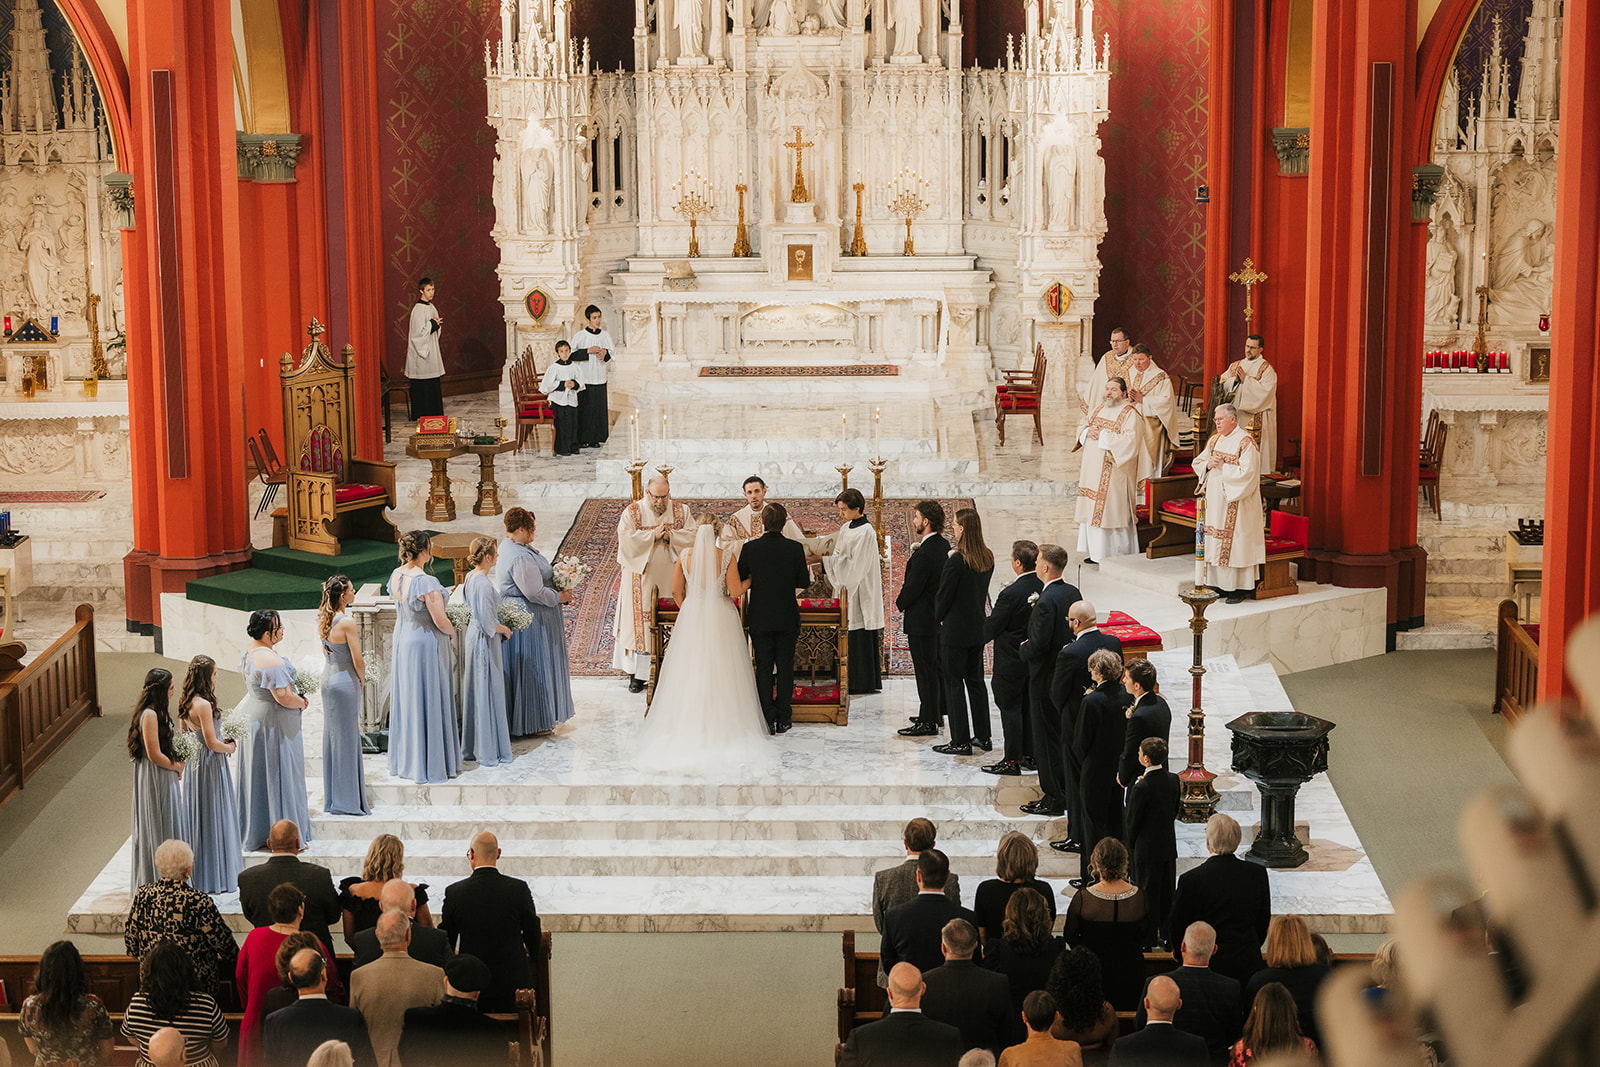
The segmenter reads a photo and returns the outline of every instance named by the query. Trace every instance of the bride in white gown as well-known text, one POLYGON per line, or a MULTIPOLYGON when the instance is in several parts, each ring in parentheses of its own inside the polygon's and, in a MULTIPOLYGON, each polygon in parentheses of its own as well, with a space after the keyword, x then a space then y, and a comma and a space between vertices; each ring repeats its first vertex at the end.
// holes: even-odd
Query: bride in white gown
POLYGON ((726 583, 727 561, 717 543, 718 523, 714 514, 701 515, 694 545, 679 557, 674 585, 681 607, 664 658, 651 705, 635 739, 634 761, 645 770, 691 773, 766 770, 775 762, 758 696, 746 637, 726 583))

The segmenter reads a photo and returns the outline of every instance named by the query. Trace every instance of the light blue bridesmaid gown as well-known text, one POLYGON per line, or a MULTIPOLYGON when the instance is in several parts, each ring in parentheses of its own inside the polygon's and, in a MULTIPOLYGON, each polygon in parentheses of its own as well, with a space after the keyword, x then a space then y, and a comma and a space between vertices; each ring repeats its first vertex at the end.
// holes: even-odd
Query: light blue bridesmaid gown
POLYGON ((237 879, 242 866, 242 847, 240 837, 238 808, 227 755, 207 748, 202 733, 196 731, 192 733, 200 754, 186 769, 182 784, 182 800, 185 824, 189 831, 188 841, 195 853, 191 886, 209 895, 237 891, 237 879))
POLYGON ((294 686, 296 669, 288 663, 265 669, 256 666, 254 650, 248 650, 240 663, 240 671, 246 682, 247 694, 239 706, 248 716, 248 735, 241 746, 239 791, 241 843, 246 851, 265 847, 272 825, 283 818, 293 821, 300 832, 301 843, 310 844, 312 837, 306 781, 301 710, 281 707, 270 692, 275 689, 294 686))
POLYGON ((563 614, 551 566, 540 553, 507 537, 500 543, 495 577, 501 597, 532 613, 533 625, 515 633, 506 643, 507 710, 511 737, 547 732, 574 715, 563 614))
MULTIPOLYGON (((324 639, 322 643, 326 656, 323 682, 320 689, 324 716, 323 741, 324 811, 331 814, 370 815, 363 774, 361 731, 362 679, 356 675, 350 645, 334 643, 324 639)), ((339 611, 333 618, 335 624, 347 614, 339 611)))
POLYGON ((476 760, 481 767, 511 762, 513 758, 506 709, 506 687, 502 653, 502 639, 495 631, 499 624, 497 613, 501 599, 491 576, 472 571, 465 578, 465 598, 474 618, 464 638, 464 678, 462 690, 462 755, 465 760, 476 760))
MULTIPOLYGON (((130 893, 136 893, 139 886, 159 880, 155 865, 155 853, 160 844, 169 839, 188 839, 183 818, 179 775, 177 771, 160 768, 144 756, 134 757, 134 785, 131 815, 131 832, 133 856, 130 893)), ((141 713, 141 729, 143 716, 159 714, 151 709, 144 709, 141 713)))
POLYGON ((444 592, 438 580, 426 572, 403 578, 398 569, 391 575, 389 589, 396 602, 396 620, 392 646, 392 688, 389 728, 390 773, 420 783, 439 783, 459 773, 461 759, 455 712, 449 638, 434 624, 424 598, 430 592, 444 592))

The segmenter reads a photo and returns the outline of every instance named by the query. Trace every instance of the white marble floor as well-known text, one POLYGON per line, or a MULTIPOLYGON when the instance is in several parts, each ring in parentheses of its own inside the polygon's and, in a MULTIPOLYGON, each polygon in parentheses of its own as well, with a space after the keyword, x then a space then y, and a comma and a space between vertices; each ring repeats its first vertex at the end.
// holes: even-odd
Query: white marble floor
MULTIPOLYGON (((870 924, 871 871, 896 860, 904 822, 921 814, 938 824, 940 842, 968 888, 993 873, 993 848, 1006 829, 1020 829, 1042 842, 1062 831, 1059 821, 1024 817, 1017 805, 1038 795, 1033 777, 997 779, 977 769, 992 756, 955 759, 934 753, 929 742, 896 737, 914 703, 913 681, 891 677, 883 694, 856 700, 848 727, 803 724, 772 743, 782 755, 777 769, 757 777, 712 767, 695 779, 634 770, 627 753, 643 702, 611 679, 576 679, 577 716, 548 739, 518 741, 516 762, 496 768, 470 768, 449 784, 421 786, 389 776, 384 756, 365 759, 374 814, 365 818, 321 815, 320 708, 307 714, 306 745, 314 840, 308 854, 341 876, 358 872, 367 844, 378 832, 396 833, 407 844, 407 876, 427 883, 434 894, 465 873, 464 844, 477 829, 492 828, 501 837, 506 871, 528 879, 548 928, 559 931, 838 930, 870 924)), ((1331 785, 1323 775, 1302 788, 1297 818, 1309 824, 1312 861, 1300 870, 1271 873, 1275 911, 1298 911, 1323 933, 1383 932, 1391 906, 1331 785)), ((1230 766, 1227 720, 1251 710, 1286 710, 1290 704, 1270 665, 1242 668, 1227 656, 1208 661, 1203 701, 1209 710, 1206 763, 1220 774, 1230 766)), ((73 906, 68 929, 82 933, 117 934, 128 903, 126 846, 73 906)), ((1184 753, 1190 654, 1176 650, 1152 657, 1175 709, 1173 751, 1184 753)), ((1230 771, 1216 780, 1226 809, 1244 824, 1247 843, 1261 806, 1251 783, 1230 771)), ((1064 896, 1077 861, 1042 848, 1041 874, 1064 896)), ((1180 870, 1204 857, 1203 827, 1179 825, 1180 870)), ((235 927, 246 928, 233 897, 218 900, 235 927)))

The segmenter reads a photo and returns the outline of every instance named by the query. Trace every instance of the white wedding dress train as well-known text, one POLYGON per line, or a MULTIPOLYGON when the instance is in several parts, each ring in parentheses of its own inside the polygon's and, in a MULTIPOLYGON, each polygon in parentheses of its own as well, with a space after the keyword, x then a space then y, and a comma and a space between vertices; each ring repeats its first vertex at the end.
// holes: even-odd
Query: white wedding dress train
POLYGON ((737 611, 726 590, 713 526, 701 525, 694 546, 683 555, 687 591, 665 655, 650 708, 634 739, 634 761, 641 769, 695 775, 760 772, 775 768, 777 760, 760 704, 746 638, 737 611))

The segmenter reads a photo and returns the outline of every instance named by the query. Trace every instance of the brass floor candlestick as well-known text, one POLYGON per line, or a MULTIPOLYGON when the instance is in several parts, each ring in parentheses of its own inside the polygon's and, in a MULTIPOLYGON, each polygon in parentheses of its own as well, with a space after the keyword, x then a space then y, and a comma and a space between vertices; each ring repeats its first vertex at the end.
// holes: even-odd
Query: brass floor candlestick
POLYGON ((865 240, 863 222, 863 194, 865 186, 859 179, 852 186, 856 198, 854 232, 848 255, 855 257, 868 257, 868 248, 865 240))
POLYGON ((646 465, 642 459, 635 459, 626 469, 631 477, 631 484, 632 500, 637 501, 643 498, 642 472, 646 465))
POLYGON ((1478 373, 1488 374, 1490 361, 1487 346, 1486 331, 1487 317, 1491 291, 1487 285, 1479 285, 1475 291, 1478 298, 1478 326, 1473 349, 1473 364, 1478 373))
POLYGON ((736 187, 738 198, 738 217, 735 242, 731 253, 735 257, 749 257, 753 254, 748 235, 745 212, 745 196, 748 186, 741 181, 736 187))
POLYGON ((700 254, 697 232, 698 218, 711 215, 714 209, 709 183, 695 171, 691 170, 679 181, 673 183, 673 192, 680 194, 673 209, 681 216, 688 219, 690 226, 690 240, 687 254, 689 258, 698 258, 700 254))
POLYGON ((1205 611, 1218 597, 1219 593, 1208 588, 1194 587, 1180 594, 1180 598, 1190 606, 1193 614, 1190 625, 1193 636, 1193 661, 1190 671, 1192 678, 1192 705, 1189 715, 1189 746, 1187 767, 1178 774, 1180 783, 1179 820, 1186 823, 1204 823, 1215 813, 1219 795, 1212 784, 1216 776, 1204 766, 1204 737, 1205 715, 1201 705, 1202 679, 1206 671, 1202 663, 1203 635, 1206 628, 1205 611))
POLYGON ((849 489, 848 476, 853 469, 853 465, 847 464, 842 464, 834 468, 841 474, 842 482, 841 492, 849 489))
POLYGON ((874 522, 880 558, 886 555, 887 549, 882 519, 883 499, 882 475, 888 463, 880 457, 869 461, 869 467, 874 477, 873 503, 874 509, 874 522))

